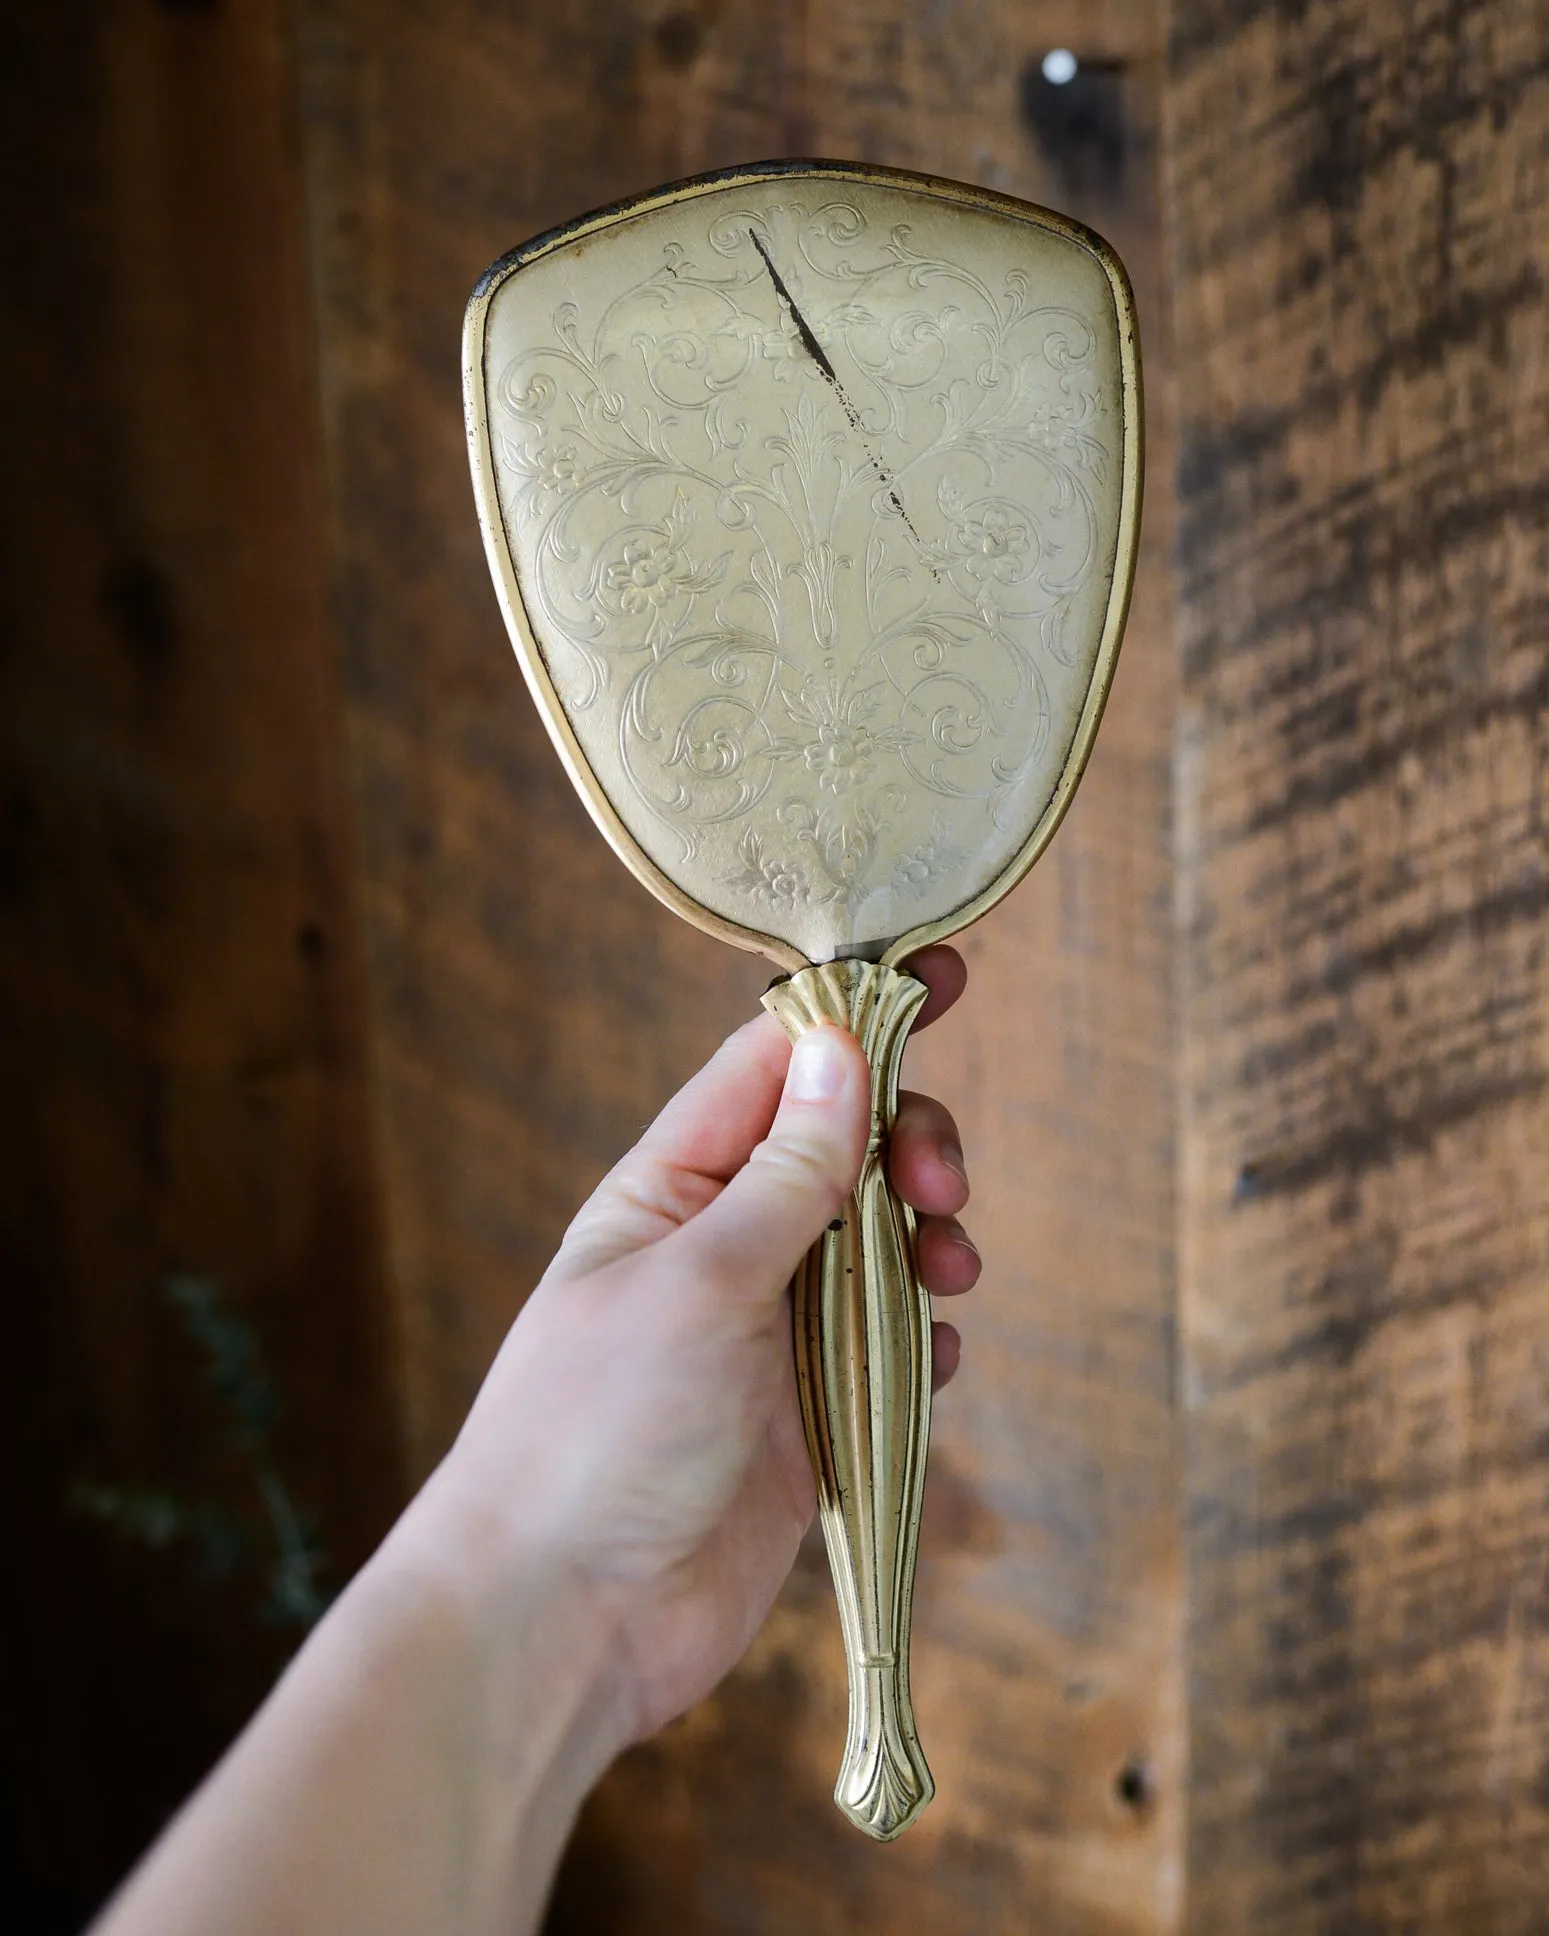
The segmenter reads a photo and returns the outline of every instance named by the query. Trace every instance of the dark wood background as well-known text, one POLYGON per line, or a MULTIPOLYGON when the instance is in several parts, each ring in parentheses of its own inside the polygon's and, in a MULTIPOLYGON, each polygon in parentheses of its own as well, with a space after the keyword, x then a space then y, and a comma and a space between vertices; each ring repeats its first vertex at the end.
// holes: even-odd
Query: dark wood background
POLYGON ((1549 32, 1539 4, 1078 0, 584 0, 551 9, 483 0, 28 0, 8 11, 0 179, 7 257, 0 667, 0 1267, 7 1322, 0 1418, 11 1583, 3 1601, 7 1911, 44 1936, 77 1928, 262 1694, 289 1642, 254 1619, 251 1591, 116 1544, 68 1503, 81 1479, 235 1497, 245 1482, 156 1285, 169 1269, 203 1273, 262 1336, 284 1404, 278 1455, 344 1579, 448 1441, 494 1347, 585 1190, 757 997, 760 966, 680 925, 623 874, 574 801, 520 687, 485 576, 466 475, 457 380, 461 304, 489 259, 551 221, 679 174, 779 153, 861 157, 982 182, 1067 209, 1108 233, 1135 274, 1146 350, 1150 455, 1142 576, 1112 705, 1074 812, 1030 882, 968 938, 971 998, 909 1058, 964 1122, 986 1271, 933 1446, 918 1614, 917 1703, 940 1794, 919 1828, 887 1850, 854 1836, 827 1800, 843 1725, 843 1663, 820 1549, 809 1549, 746 1664, 711 1701, 617 1767, 585 1814, 550 1916, 555 1936, 817 1932, 1536 1931, 1549 1926, 1549 1042, 1545 457, 1549 444, 1549 32), (1068 44, 1084 65, 1067 91, 1040 81, 1042 53, 1068 44))

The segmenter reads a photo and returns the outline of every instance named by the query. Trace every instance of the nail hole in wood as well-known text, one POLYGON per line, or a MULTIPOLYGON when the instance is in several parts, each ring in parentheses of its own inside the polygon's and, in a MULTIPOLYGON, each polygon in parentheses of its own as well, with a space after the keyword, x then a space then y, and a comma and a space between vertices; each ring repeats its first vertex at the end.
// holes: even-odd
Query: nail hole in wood
POLYGON ((693 65, 702 50, 704 38, 703 24, 693 12, 685 9, 668 14, 656 26, 654 36, 657 49, 664 62, 670 67, 681 70, 693 65))
POLYGON ((1129 145, 1124 96, 1122 63, 1072 54, 1069 49, 1055 48, 1027 62, 1019 81, 1021 117, 1068 194, 1114 196, 1124 188, 1129 145))
POLYGON ((1115 1779, 1115 1793, 1118 1800, 1125 1808, 1138 1815, 1144 1814, 1149 1808, 1153 1797, 1150 1773, 1143 1761, 1136 1758, 1126 1762, 1115 1779))

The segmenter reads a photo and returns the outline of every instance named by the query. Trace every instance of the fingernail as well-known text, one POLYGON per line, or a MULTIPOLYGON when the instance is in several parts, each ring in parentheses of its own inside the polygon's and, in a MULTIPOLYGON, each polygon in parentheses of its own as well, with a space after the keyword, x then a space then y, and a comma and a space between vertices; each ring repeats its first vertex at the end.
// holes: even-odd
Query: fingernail
POLYGON ((790 1099, 806 1102, 829 1101, 839 1094, 845 1084, 848 1060, 845 1044, 838 1029, 825 1025, 809 1030, 800 1036, 794 1046, 785 1091, 790 1099))
POLYGON ((955 1218, 948 1223, 948 1239, 955 1245, 965 1249, 977 1259, 982 1260, 976 1246, 963 1227, 955 1218))
POLYGON ((943 1140, 938 1146, 938 1153, 942 1162, 966 1185, 968 1180, 964 1155, 961 1145, 951 1140, 943 1140))

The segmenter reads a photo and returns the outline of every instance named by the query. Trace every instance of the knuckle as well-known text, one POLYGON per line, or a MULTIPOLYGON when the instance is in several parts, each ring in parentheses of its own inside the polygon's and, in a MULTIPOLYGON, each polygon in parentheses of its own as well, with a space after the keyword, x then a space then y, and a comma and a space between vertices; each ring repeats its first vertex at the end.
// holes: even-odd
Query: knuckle
POLYGON ((836 1151, 772 1135, 753 1154, 752 1161, 763 1173, 793 1190, 838 1204, 848 1192, 838 1173, 842 1163, 836 1151))

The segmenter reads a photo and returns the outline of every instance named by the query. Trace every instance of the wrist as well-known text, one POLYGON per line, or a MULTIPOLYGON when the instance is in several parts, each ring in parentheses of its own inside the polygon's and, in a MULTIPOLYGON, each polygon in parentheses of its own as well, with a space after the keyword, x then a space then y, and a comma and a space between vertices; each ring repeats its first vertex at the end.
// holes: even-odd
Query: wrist
POLYGON ((585 1769, 585 1780, 594 1780, 626 1743, 629 1731, 615 1683, 615 1647, 609 1610, 591 1587, 575 1557, 539 1523, 526 1523, 504 1503, 492 1511, 481 1496, 462 1497, 444 1467, 414 1499, 370 1565, 383 1600, 397 1600, 439 1638, 447 1676, 470 1701, 476 1701, 501 1740, 500 1719, 518 1709, 551 1756, 585 1769))
POLYGON ((514 1529, 432 1479, 360 1577, 361 1619, 382 1646, 407 1649, 427 1741, 459 1803, 470 1887, 492 1911, 491 1927, 507 1927, 513 1903, 526 1903, 535 1916, 575 1816, 586 1795, 629 1738, 616 1686, 607 1624, 567 1561, 537 1534, 514 1529))
POLYGON ((507 1567, 499 1591, 479 1564, 480 1528, 458 1522, 445 1498, 421 1497, 318 1627, 226 1760, 129 1883, 103 1924, 104 1936, 183 1936, 217 1927, 236 1936, 283 1929, 301 1936, 363 1929, 379 1936, 448 1929, 470 1936, 520 1936, 537 1928, 557 1861, 582 1798, 618 1747, 601 1630, 540 1555, 507 1567))

